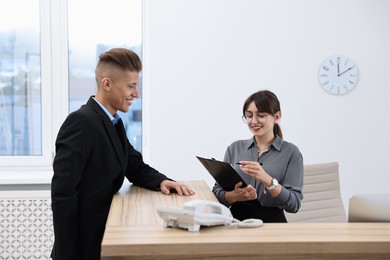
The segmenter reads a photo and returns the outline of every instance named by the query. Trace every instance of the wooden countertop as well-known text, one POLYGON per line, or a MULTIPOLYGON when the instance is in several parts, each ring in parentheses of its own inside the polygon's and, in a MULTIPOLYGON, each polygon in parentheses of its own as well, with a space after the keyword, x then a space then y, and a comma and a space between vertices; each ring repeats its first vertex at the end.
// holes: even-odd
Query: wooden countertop
POLYGON ((174 194, 170 196, 133 186, 125 185, 114 198, 102 245, 102 259, 263 259, 390 259, 390 223, 282 223, 266 224, 258 228, 232 228, 228 226, 202 227, 199 232, 190 232, 184 229, 164 228, 162 219, 157 215, 156 206, 160 205, 172 207, 181 207, 184 202, 193 199, 205 199, 216 200, 210 189, 204 181, 188 181, 187 183, 198 193, 194 197, 185 197, 174 194))
POLYGON ((182 181, 180 182, 186 184, 197 193, 192 196, 181 196, 175 193, 169 195, 165 195, 160 192, 153 191, 138 187, 127 182, 122 187, 114 197, 112 203, 109 216, 108 217, 107 226, 119 225, 123 226, 134 225, 163 225, 163 220, 158 216, 156 208, 157 206, 161 206, 181 208, 186 201, 200 199, 205 200, 218 201, 205 181, 182 181))

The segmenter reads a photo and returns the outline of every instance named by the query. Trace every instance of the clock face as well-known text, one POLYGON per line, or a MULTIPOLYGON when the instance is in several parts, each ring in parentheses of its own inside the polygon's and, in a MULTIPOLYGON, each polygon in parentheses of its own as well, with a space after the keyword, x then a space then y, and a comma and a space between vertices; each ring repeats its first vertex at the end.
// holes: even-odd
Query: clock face
POLYGON ((358 79, 358 70, 355 64, 352 60, 347 57, 335 55, 330 57, 323 62, 319 70, 319 80, 320 84, 324 90, 331 94, 337 95, 341 95, 345 94, 349 92, 356 86, 358 79))

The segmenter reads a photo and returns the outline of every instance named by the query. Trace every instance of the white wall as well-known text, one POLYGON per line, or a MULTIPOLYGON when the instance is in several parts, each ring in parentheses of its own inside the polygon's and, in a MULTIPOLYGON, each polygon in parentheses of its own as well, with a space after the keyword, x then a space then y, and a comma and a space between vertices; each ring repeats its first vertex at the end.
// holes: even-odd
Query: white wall
POLYGON ((241 119, 241 108, 246 97, 259 89, 270 89, 278 95, 282 106, 282 129, 286 140, 295 143, 301 150, 306 164, 334 161, 339 161, 341 190, 346 209, 350 195, 361 193, 381 193, 389 191, 390 172, 388 168, 390 140, 387 135, 390 131, 390 124, 388 118, 390 90, 390 1, 384 0, 215 0, 147 0, 145 4, 145 55, 144 59, 146 79, 144 97, 145 158, 148 163, 176 180, 205 179, 211 187, 214 182, 196 159, 195 155, 222 159, 226 148, 233 140, 250 138, 251 134, 241 119), (352 92, 344 96, 333 96, 325 92, 318 83, 318 69, 323 60, 336 53, 350 57, 357 64, 360 74, 358 85, 352 92))

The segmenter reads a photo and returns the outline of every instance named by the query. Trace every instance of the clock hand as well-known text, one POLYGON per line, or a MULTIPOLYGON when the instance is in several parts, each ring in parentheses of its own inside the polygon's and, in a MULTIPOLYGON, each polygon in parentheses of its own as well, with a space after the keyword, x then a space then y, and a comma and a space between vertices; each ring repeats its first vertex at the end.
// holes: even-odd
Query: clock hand
POLYGON ((340 61, 340 57, 338 57, 337 60, 337 67, 338 75, 340 72, 339 65, 340 61))
POLYGON ((340 76, 352 69, 354 67, 350 67, 350 68, 341 73, 338 73, 338 76, 340 76))

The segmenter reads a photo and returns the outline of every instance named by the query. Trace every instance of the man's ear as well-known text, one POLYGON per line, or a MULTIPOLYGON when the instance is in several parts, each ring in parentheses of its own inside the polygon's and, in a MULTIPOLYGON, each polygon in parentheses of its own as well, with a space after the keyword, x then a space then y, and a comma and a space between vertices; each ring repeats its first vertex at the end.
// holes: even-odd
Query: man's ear
POLYGON ((110 91, 111 87, 111 81, 108 77, 104 77, 101 81, 102 87, 104 90, 109 91, 110 91))

